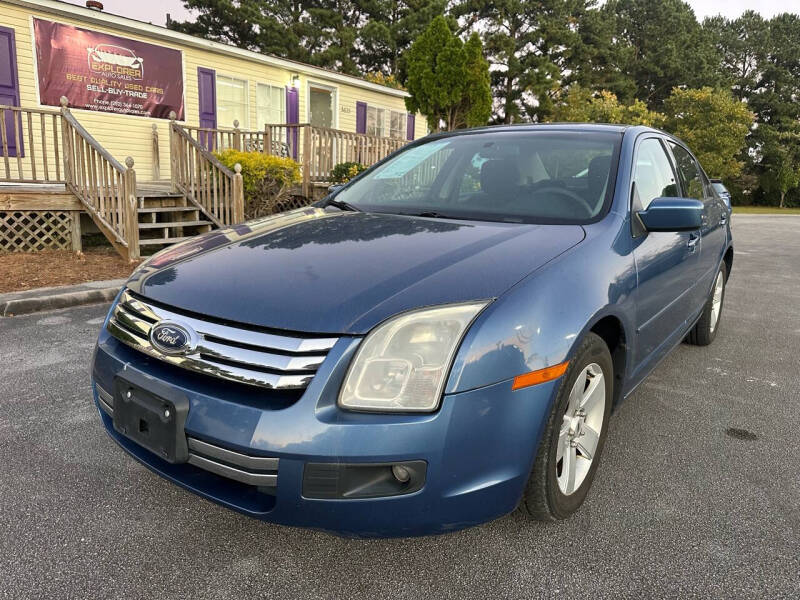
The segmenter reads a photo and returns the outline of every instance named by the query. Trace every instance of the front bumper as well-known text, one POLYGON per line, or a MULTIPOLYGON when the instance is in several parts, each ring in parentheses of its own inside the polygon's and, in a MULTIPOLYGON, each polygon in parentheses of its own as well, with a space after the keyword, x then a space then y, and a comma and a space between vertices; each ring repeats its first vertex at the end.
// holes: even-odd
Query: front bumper
POLYGON ((99 336, 92 367, 94 399, 107 432, 122 448, 153 471, 187 489, 231 509, 269 522, 320 529, 347 536, 407 536, 447 532, 487 521, 512 511, 520 500, 559 380, 511 392, 511 380, 445 397, 438 412, 427 414, 370 414, 341 411, 336 404, 339 387, 359 340, 343 337, 331 351, 308 388, 296 402, 286 404, 272 397, 260 400, 264 391, 197 375, 140 354, 111 337, 104 329, 99 336), (121 373, 160 386, 167 384, 187 396, 190 406, 184 429, 191 443, 195 440, 196 455, 237 468, 237 456, 253 457, 258 464, 275 466, 254 471, 275 478, 250 480, 196 461, 173 465, 114 430, 106 401, 98 396, 98 390, 114 390, 114 379, 121 373), (427 467, 423 487, 404 495, 351 499, 312 499, 303 496, 304 471, 309 463, 392 463, 423 460, 427 467), (222 449, 222 460, 208 455, 222 449), (237 453, 226 458, 224 451, 237 453))

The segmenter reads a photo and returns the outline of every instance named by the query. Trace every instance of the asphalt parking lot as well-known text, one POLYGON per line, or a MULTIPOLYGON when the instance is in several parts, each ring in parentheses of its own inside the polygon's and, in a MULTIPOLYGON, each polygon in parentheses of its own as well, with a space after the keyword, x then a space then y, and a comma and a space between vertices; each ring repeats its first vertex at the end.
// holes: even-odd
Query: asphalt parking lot
POLYGON ((800 325, 800 217, 736 216, 733 220, 736 254, 718 338, 708 349, 681 345, 614 415, 603 461, 586 504, 571 521, 553 524, 532 523, 517 513, 483 526, 443 536, 395 540, 345 540, 323 533, 264 524, 230 512, 169 484, 127 457, 105 434, 90 398, 88 374, 90 352, 107 306, 94 306, 0 320, 0 598, 249 598, 676 597, 800 597, 800 325))

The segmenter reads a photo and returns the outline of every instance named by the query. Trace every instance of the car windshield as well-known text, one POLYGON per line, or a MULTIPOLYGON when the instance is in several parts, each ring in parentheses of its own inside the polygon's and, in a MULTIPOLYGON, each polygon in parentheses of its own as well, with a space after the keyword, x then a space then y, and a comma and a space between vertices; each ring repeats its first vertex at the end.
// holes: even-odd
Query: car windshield
POLYGON ((365 211, 477 220, 536 223, 582 223, 591 221, 602 214, 613 193, 614 176, 622 137, 621 133, 602 131, 551 131, 512 131, 471 133, 431 140, 408 148, 381 165, 371 170, 339 192, 335 199, 365 211))
POLYGON ((727 189, 725 187, 722 183, 715 182, 711 182, 714 189, 717 193, 727 193, 727 189))

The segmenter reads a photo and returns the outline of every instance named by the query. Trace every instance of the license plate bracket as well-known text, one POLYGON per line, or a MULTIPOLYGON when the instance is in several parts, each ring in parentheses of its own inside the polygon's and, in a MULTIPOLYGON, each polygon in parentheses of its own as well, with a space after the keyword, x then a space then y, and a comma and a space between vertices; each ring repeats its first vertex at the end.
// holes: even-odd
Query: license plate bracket
POLYGON ((184 427, 189 408, 188 398, 182 393, 159 382, 144 378, 139 373, 127 372, 116 377, 114 381, 114 401, 113 424, 115 430, 170 463, 182 463, 188 461, 188 447, 184 427))

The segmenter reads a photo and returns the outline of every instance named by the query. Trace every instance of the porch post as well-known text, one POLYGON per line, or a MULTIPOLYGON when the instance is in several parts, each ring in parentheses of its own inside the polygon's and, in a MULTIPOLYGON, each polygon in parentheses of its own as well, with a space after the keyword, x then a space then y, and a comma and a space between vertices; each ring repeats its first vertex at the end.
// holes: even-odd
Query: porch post
POLYGON ((243 179, 241 173, 242 166, 237 162, 234 166, 233 189, 233 219, 234 223, 240 223, 245 220, 244 215, 243 179))
POLYGON ((177 137, 174 132, 176 116, 178 115, 172 110, 169 114, 169 136, 170 158, 170 172, 171 192, 174 193, 178 192, 177 185, 177 173, 178 169, 177 162, 177 150, 176 145, 178 142, 177 137))
POLYGON ((152 155, 153 153, 152 172, 153 180, 157 182, 160 178, 160 154, 159 141, 158 126, 154 123, 152 126, 152 155))
POLYGON ((125 160, 127 169, 124 175, 125 183, 125 196, 124 200, 125 220, 125 235, 128 246, 128 257, 129 261, 134 261, 139 259, 139 241, 138 218, 136 191, 136 174, 134 170, 134 161, 132 157, 128 156, 125 160))

